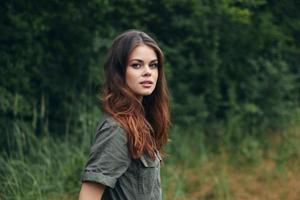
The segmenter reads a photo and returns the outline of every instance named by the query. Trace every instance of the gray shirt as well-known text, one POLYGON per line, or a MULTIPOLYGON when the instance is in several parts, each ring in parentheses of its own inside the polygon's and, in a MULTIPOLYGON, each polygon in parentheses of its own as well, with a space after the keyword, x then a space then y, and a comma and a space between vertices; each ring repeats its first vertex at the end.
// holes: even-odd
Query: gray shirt
POLYGON ((97 128, 96 135, 90 151, 90 155, 83 173, 82 181, 90 181, 100 183, 106 186, 102 199, 103 200, 161 200, 162 196, 160 176, 160 164, 161 158, 158 152, 154 161, 148 155, 143 155, 138 159, 132 159, 127 145, 127 136, 123 128, 111 117, 106 116, 102 122, 100 122, 97 128))

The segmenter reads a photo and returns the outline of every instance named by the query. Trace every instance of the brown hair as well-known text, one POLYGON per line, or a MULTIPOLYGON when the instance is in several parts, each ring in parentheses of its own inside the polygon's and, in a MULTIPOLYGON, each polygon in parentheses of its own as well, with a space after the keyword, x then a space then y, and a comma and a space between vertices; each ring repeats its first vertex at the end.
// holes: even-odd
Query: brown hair
POLYGON ((163 68, 163 54, 155 41, 150 36, 143 32, 135 30, 129 30, 118 36, 113 42, 112 46, 109 51, 107 59, 104 67, 106 80, 105 81, 102 100, 104 112, 108 113, 118 121, 127 133, 128 137, 128 147, 131 155, 134 159, 139 158, 143 153, 147 154, 154 159, 156 150, 162 152, 162 146, 167 143, 168 135, 168 129, 170 124, 169 109, 169 98, 167 86, 163 68), (125 75, 128 58, 133 49, 142 44, 151 47, 156 53, 158 61, 158 77, 156 86, 153 92, 148 96, 144 96, 142 102, 138 98, 129 88, 126 83, 125 75))

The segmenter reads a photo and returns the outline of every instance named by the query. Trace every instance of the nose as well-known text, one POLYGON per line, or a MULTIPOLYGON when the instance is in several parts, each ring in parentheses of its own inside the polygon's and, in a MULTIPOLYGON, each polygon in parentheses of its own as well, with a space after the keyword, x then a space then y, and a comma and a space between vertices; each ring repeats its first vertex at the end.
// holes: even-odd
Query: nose
POLYGON ((149 65, 145 65, 143 72, 143 76, 151 76, 151 69, 149 65))

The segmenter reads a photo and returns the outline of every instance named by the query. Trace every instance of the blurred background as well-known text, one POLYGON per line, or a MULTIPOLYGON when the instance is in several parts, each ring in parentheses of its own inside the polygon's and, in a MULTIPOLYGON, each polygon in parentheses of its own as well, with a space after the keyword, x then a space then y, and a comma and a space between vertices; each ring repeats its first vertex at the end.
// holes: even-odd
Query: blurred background
POLYGON ((125 30, 135 28, 147 32, 157 40, 165 55, 165 68, 171 95, 172 124, 169 143, 166 148, 168 154, 162 167, 162 184, 165 200, 279 200, 297 200, 300 195, 300 59, 300 2, 296 0, 161 0, 154 1, 138 0, 65 0, 46 0, 40 1, 2 0, 0 4, 0 186, 0 199, 6 200, 59 199, 76 199, 80 186, 80 176, 88 156, 89 149, 98 121, 102 118, 99 106, 99 87, 103 80, 102 68, 107 51, 115 37, 125 30))

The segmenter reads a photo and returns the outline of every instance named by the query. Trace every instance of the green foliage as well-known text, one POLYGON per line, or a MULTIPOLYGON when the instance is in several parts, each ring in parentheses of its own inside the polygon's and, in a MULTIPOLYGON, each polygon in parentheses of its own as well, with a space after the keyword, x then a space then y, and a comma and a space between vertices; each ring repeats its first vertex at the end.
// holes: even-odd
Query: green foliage
POLYGON ((1 130, 9 130, 3 125, 7 121, 22 119, 35 130, 36 134, 46 135, 50 132, 63 135, 78 129, 79 116, 82 110, 77 108, 84 106, 88 113, 96 107, 97 84, 101 83, 101 67, 103 63, 104 55, 111 43, 111 39, 121 32, 129 28, 137 28, 147 31, 157 38, 166 55, 166 67, 172 98, 173 122, 181 126, 192 126, 196 123, 206 128, 207 132, 218 124, 227 124, 234 115, 240 117, 240 125, 250 133, 252 126, 266 128, 280 128, 288 119, 292 107, 298 106, 299 94, 299 69, 296 58, 299 54, 298 38, 299 28, 299 15, 294 9, 299 5, 290 0, 285 3, 259 0, 255 1, 237 1, 233 0, 213 1, 102 1, 92 0, 84 3, 78 1, 66 2, 37 2, 4 1, 1 10, 2 19, 0 26, 2 30, 0 52, 1 73, 6 76, 0 80, 0 90, 1 94, 0 109, 1 130))
POLYGON ((93 6, 101 7, 101 3, 93 2, 89 4, 83 4, 79 2, 30 2, 22 3, 21 1, 13 2, 3 2, 2 12, 3 20, 0 25, 3 34, 1 34, 1 50, 0 54, 1 72, 6 78, 1 78, 0 85, 1 91, 1 118, 13 120, 21 118, 33 125, 37 134, 46 134, 49 130, 58 134, 65 134, 70 126, 76 127, 80 110, 76 109, 82 105, 89 107, 94 106, 94 102, 91 102, 92 92, 98 83, 95 74, 100 73, 99 70, 95 71, 96 66, 96 54, 92 45, 95 37, 96 28, 96 24, 101 17, 101 13, 93 6), (97 20, 93 19, 97 16, 97 20))

